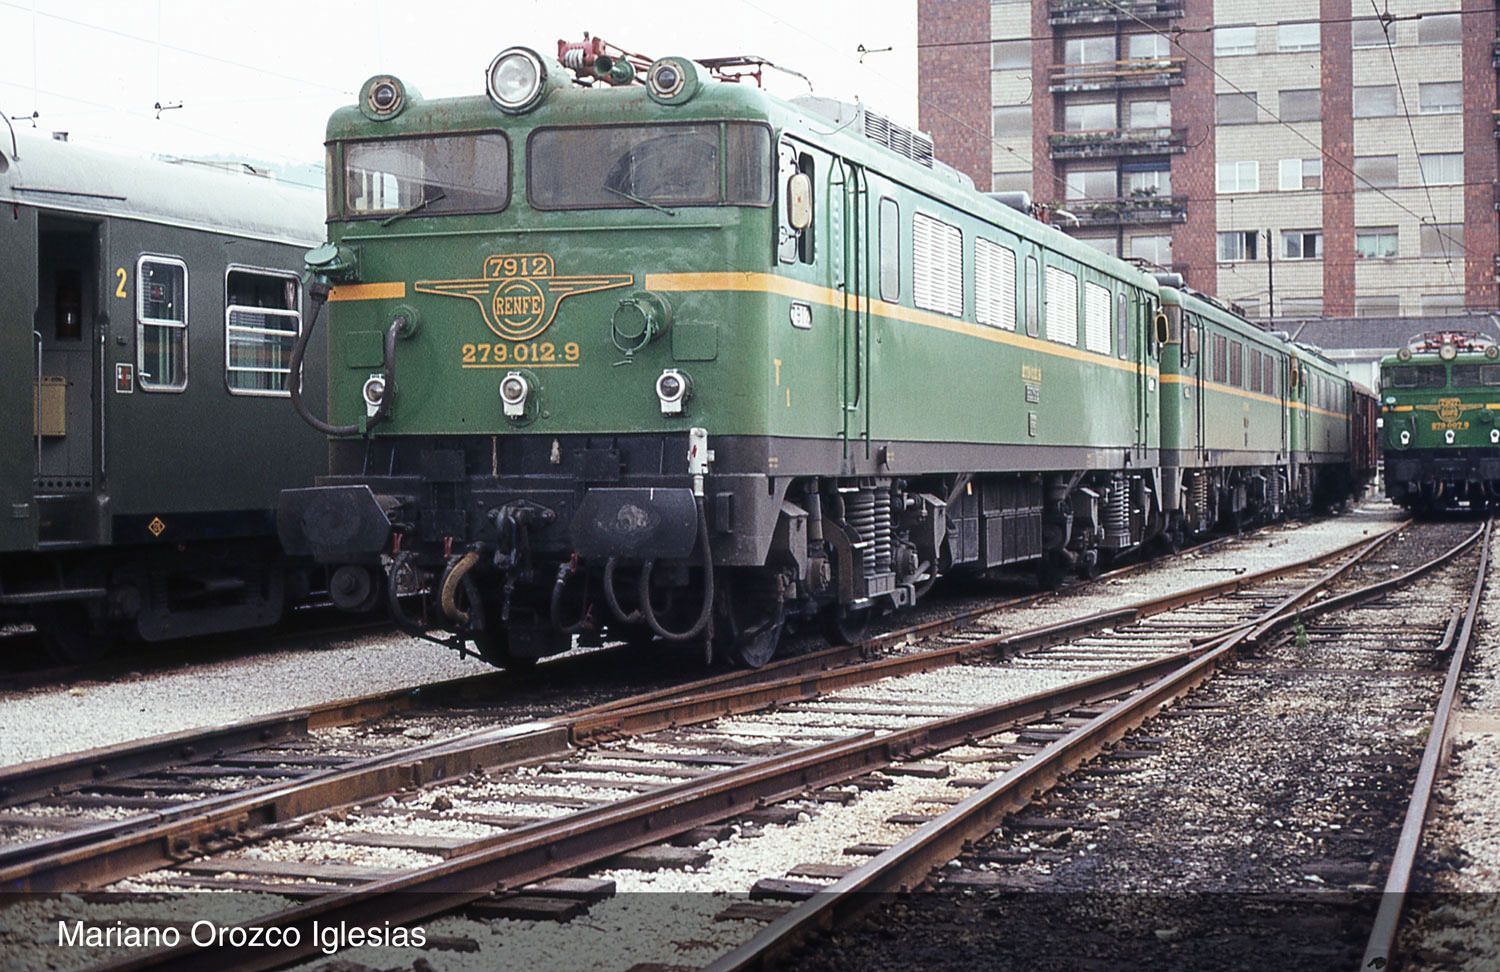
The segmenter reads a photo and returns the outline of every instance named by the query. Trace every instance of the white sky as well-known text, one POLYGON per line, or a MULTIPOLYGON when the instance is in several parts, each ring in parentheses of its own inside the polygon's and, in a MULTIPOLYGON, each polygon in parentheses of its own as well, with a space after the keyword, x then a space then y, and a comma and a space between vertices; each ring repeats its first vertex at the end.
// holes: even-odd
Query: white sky
MULTIPOLYGON (((66 130, 71 138, 135 153, 244 156, 282 164, 319 161, 325 121, 334 108, 352 103, 364 79, 390 71, 428 98, 482 92, 484 70, 495 52, 516 43, 554 54, 557 38, 580 39, 585 30, 623 48, 652 57, 757 54, 810 76, 817 94, 863 101, 895 119, 916 124, 916 0, 570 0, 566 3, 528 0, 104 0, 0 0, 0 109, 13 117, 39 112, 37 133, 66 130), (859 61, 860 44, 869 49, 895 48, 859 61), (183 104, 156 118, 156 102, 183 104)), ((806 82, 772 72, 766 81, 769 90, 788 96, 807 92, 806 82)))

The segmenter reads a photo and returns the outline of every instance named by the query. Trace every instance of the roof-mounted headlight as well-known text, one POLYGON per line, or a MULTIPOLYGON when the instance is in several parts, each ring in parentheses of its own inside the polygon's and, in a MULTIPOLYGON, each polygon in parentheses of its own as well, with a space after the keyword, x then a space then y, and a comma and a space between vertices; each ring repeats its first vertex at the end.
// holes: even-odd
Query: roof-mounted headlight
POLYGON ((376 121, 385 121, 397 116, 407 107, 412 95, 399 79, 391 75, 378 75, 366 81, 361 89, 359 105, 361 111, 366 117, 376 121))
POLYGON ((691 99, 708 79, 707 74, 694 62, 684 57, 667 57, 655 61, 647 71, 646 82, 648 93, 652 100, 660 104, 681 104, 691 99))
POLYGON ((498 54, 490 64, 486 74, 487 92, 492 101, 503 111, 513 114, 529 111, 539 103, 547 89, 548 69, 537 52, 525 47, 511 47, 498 54))

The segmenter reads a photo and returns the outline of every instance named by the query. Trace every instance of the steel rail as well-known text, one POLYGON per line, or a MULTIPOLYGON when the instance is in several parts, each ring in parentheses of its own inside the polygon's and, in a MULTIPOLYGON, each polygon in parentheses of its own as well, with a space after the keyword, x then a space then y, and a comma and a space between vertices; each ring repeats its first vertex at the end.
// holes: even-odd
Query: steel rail
POLYGON ((707 683, 725 685, 736 673, 691 683, 678 689, 622 699, 606 707, 551 721, 475 732, 232 794, 212 797, 0 850, 0 891, 59 891, 91 888, 222 849, 248 831, 290 825, 296 818, 397 790, 459 777, 472 772, 558 756, 580 741, 691 724, 885 678, 954 665, 985 652, 1009 654, 1226 594, 1339 558, 1356 548, 1372 549, 1406 528, 1407 520, 1370 541, 1364 538, 1305 561, 1231 578, 1072 621, 958 645, 867 662, 808 676, 791 675, 766 685, 750 679, 741 687, 708 692, 692 691, 707 683))
POLYGON ((1430 809, 1435 784, 1449 753, 1456 721, 1453 717, 1459 686, 1487 577, 1493 521, 1487 521, 1483 533, 1483 545, 1475 580, 1456 637, 1451 623, 1439 650, 1451 648, 1451 657, 1396 848, 1376 916, 1360 965, 1360 970, 1379 970, 1388 968, 1394 953, 1401 919, 1430 809))
MULTIPOLYGON (((1384 595, 1390 586, 1384 581, 1305 607, 1318 592, 1372 552, 1385 540, 1384 536, 1361 550, 1351 562, 1317 579, 1269 610, 1255 626, 1242 626, 1167 675, 1064 736, 913 833, 777 919, 740 946, 707 967, 706 972, 735 972, 771 969, 813 935, 847 923, 873 905, 877 895, 904 892, 925 882, 934 867, 958 856, 969 842, 997 828, 1006 816, 1027 805, 1041 792, 1206 680, 1244 644, 1252 643, 1303 615, 1319 616, 1354 602, 1384 595)), ((1422 565, 1419 571, 1428 572, 1450 562, 1489 530, 1487 526, 1463 542, 1422 565)))

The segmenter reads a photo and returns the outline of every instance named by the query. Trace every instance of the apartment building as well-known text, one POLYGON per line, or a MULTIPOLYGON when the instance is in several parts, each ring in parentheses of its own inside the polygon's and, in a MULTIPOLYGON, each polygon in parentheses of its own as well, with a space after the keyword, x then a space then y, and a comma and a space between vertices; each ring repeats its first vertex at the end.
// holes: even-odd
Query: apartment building
POLYGON ((1236 302, 1251 316, 1270 318, 1434 316, 1495 309, 1500 222, 1497 218, 1497 0, 1381 0, 1382 20, 1368 0, 919 0, 920 122, 934 137, 938 155, 994 190, 1026 190, 1062 228, 1108 252, 1184 273, 1190 285, 1236 302))

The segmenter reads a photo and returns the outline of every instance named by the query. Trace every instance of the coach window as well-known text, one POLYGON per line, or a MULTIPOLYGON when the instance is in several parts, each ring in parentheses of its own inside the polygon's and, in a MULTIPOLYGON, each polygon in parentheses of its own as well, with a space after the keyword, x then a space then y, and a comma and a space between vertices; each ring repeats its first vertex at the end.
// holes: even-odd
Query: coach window
POLYGON ((1026 332, 1028 336, 1036 337, 1039 332, 1039 275, 1037 258, 1028 256, 1026 260, 1026 332))
POLYGON ((1017 320, 1016 291, 1016 258, 1013 250, 983 238, 975 238, 975 275, 976 319, 978 323, 1011 331, 1016 330, 1017 320))
POLYGON ((899 207, 895 200, 884 196, 880 203, 879 221, 880 247, 880 294, 882 300, 892 302, 900 298, 900 218, 899 207))
POLYGON ((142 255, 137 266, 137 370, 140 386, 144 391, 163 392, 181 392, 187 387, 187 268, 182 259, 142 255))
POLYGON ((226 383, 230 394, 289 397, 288 377, 291 352, 301 328, 300 300, 301 288, 297 275, 231 267, 226 273, 225 338, 226 383))

